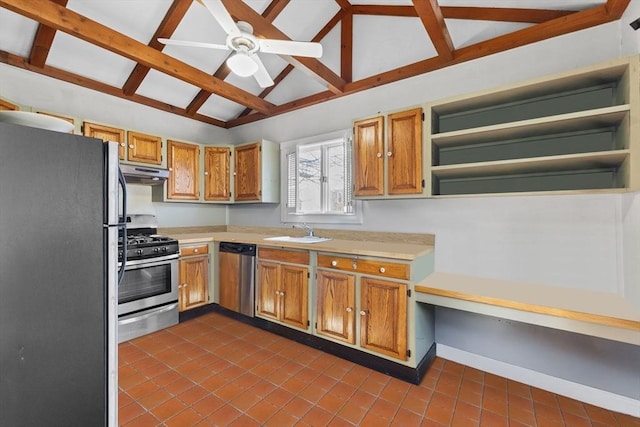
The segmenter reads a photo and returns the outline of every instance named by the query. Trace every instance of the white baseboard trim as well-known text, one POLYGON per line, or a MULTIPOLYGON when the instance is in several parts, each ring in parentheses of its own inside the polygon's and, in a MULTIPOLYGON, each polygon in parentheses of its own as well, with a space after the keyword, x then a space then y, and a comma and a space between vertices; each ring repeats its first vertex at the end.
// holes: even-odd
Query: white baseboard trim
POLYGON ((587 403, 614 411, 640 417, 640 401, 631 398, 552 376, 525 368, 492 359, 445 345, 436 344, 436 355, 442 358, 532 386, 587 403))

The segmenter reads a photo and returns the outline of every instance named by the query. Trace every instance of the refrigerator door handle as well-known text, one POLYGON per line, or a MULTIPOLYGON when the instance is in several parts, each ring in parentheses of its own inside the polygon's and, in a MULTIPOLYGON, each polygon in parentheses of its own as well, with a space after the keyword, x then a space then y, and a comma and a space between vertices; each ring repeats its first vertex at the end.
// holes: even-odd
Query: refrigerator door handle
POLYGON ((119 223, 117 227, 122 230, 123 239, 122 244, 122 259, 121 266, 118 272, 118 278, 117 283, 120 284, 123 278, 125 272, 125 268, 127 255, 127 231, 126 227, 127 209, 127 189, 125 179, 123 174, 120 168, 118 168, 118 181, 120 186, 122 190, 122 214, 123 222, 119 223))

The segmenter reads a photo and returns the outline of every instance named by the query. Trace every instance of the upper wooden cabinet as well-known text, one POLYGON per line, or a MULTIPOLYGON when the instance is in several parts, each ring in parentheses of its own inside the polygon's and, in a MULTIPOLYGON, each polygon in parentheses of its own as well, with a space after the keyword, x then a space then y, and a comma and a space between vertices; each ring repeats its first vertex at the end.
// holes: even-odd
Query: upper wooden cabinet
POLYGON ((200 198, 199 187, 199 162, 200 149, 199 145, 169 140, 167 146, 167 158, 169 173, 169 177, 167 181, 167 198, 181 200, 197 200, 200 198))
POLYGON ((230 201, 231 196, 230 181, 230 176, 231 148, 223 146, 219 147, 215 146, 204 146, 204 201, 230 201))
POLYGON ((100 139, 104 141, 113 141, 119 143, 119 156, 120 160, 125 160, 126 145, 125 136, 125 130, 118 128, 84 121, 82 128, 83 130, 83 135, 100 139))
POLYGON ((354 165, 353 171, 354 191, 354 196, 376 196, 383 195, 384 191, 384 160, 383 156, 384 146, 384 117, 381 116, 373 118, 357 121, 354 124, 354 145, 353 149, 354 165))
POLYGON ((422 128, 423 114, 421 107, 409 110, 386 115, 386 126, 387 132, 385 134, 385 116, 380 116, 354 122, 354 196, 361 198, 398 197, 423 196, 423 149, 424 145, 422 128))
POLYGON ((159 165, 162 163, 162 142, 161 137, 155 136, 129 131, 127 137, 128 161, 159 165))
POLYGON ((249 202, 280 203, 280 188, 279 145, 269 141, 262 140, 254 143, 239 145, 234 147, 234 193, 233 198, 235 202, 249 202))

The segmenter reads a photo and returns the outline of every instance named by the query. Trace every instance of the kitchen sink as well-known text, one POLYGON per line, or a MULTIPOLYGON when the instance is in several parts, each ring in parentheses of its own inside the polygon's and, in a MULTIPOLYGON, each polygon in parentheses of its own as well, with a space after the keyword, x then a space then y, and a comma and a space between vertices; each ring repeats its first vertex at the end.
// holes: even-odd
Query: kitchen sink
POLYGON ((275 241, 295 243, 303 243, 307 244, 318 243, 328 241, 332 238, 326 238, 314 236, 305 236, 301 237, 285 236, 278 236, 276 237, 272 237, 264 238, 264 240, 271 241, 275 241))

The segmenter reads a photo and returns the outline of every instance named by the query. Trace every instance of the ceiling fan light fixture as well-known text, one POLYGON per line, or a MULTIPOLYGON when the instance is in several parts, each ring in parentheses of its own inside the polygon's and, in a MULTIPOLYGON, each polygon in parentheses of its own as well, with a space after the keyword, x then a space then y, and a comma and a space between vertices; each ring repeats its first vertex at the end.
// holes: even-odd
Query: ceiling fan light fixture
POLYGON ((232 72, 239 76, 244 77, 248 77, 254 75, 258 70, 258 64, 246 53, 241 51, 237 51, 228 58, 226 62, 227 66, 230 68, 232 72))

